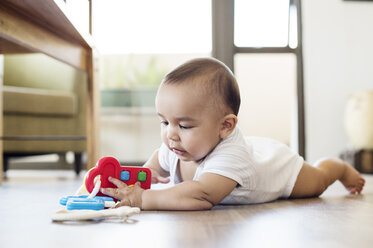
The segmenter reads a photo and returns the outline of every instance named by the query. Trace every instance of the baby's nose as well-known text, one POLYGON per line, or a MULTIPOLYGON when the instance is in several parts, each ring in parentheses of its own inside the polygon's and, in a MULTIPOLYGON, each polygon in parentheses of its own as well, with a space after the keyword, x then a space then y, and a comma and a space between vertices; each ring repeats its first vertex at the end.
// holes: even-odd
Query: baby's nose
POLYGON ((170 140, 178 140, 179 138, 177 130, 177 128, 173 127, 170 125, 168 127, 167 134, 167 138, 170 140))

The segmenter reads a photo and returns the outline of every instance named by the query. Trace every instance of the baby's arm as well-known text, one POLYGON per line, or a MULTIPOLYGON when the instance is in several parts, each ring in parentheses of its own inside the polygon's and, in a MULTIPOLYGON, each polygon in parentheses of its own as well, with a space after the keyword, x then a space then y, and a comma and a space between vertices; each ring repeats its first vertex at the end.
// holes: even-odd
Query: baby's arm
POLYGON ((103 193, 122 201, 118 206, 126 206, 139 207, 144 210, 200 210, 209 209, 218 204, 236 187, 237 183, 233 180, 226 177, 210 173, 204 173, 198 181, 186 181, 169 188, 161 190, 143 190, 138 181, 133 187, 129 187, 124 183, 117 179, 113 178, 109 178, 109 181, 116 185, 119 188, 111 188, 101 189, 102 194, 103 193))
POLYGON ((152 173, 152 183, 167 183, 171 180, 168 178, 170 174, 161 167, 158 160, 158 149, 157 149, 148 160, 144 165, 144 167, 146 167, 150 169, 152 173))
POLYGON ((209 209, 218 204, 229 194, 233 191, 237 184, 234 180, 223 176, 211 173, 206 173, 201 175, 198 181, 186 181, 164 190, 145 190, 142 195, 142 203, 141 208, 145 210, 198 210, 209 209))

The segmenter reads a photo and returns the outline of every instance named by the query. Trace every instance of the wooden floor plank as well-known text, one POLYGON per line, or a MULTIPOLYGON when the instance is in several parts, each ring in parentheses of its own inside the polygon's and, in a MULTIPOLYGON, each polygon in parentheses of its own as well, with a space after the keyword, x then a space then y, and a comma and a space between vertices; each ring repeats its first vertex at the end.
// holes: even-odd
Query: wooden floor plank
POLYGON ((288 200, 282 200, 264 204, 231 206, 219 205, 208 211, 144 211, 125 222, 113 219, 109 220, 59 224, 51 222, 50 215, 62 207, 58 206, 58 197, 74 193, 84 178, 75 178, 73 171, 22 171, 10 170, 8 176, 0 190, 0 247, 103 247, 130 247, 266 247, 372 247, 373 241, 373 176, 365 175, 367 182, 362 195, 348 195, 340 183, 335 183, 319 198, 288 200))

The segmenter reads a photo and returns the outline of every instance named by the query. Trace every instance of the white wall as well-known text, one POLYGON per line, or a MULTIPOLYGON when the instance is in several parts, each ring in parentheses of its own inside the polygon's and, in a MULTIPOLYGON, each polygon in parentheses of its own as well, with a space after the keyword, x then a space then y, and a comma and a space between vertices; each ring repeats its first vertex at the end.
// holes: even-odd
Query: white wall
POLYGON ((338 156, 340 152, 347 148, 349 144, 344 128, 343 120, 344 116, 344 110, 349 94, 355 91, 366 89, 373 89, 373 2, 351 2, 340 0, 302 0, 304 61, 306 136, 306 154, 308 162, 313 162, 322 156, 338 156))
POLYGON ((239 54, 235 56, 235 74, 240 88, 241 98, 241 106, 238 116, 240 128, 245 135, 252 136, 259 136, 272 138, 289 145, 291 144, 291 133, 293 130, 292 121, 292 117, 296 96, 296 59, 294 54, 239 54))

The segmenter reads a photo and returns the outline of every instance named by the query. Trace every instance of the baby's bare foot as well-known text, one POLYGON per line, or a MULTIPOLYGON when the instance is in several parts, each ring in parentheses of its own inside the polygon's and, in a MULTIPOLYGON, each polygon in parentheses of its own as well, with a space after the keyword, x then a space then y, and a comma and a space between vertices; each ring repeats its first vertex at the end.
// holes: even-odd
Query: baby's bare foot
POLYGON ((360 174, 357 170, 350 166, 351 165, 346 164, 346 167, 343 175, 341 179, 340 180, 342 183, 351 194, 360 193, 362 190, 364 186, 365 182, 365 180, 360 174))

